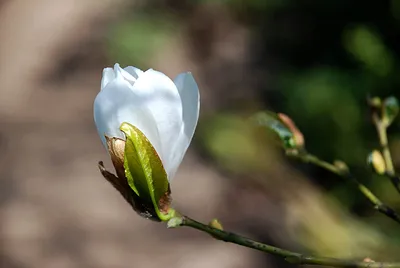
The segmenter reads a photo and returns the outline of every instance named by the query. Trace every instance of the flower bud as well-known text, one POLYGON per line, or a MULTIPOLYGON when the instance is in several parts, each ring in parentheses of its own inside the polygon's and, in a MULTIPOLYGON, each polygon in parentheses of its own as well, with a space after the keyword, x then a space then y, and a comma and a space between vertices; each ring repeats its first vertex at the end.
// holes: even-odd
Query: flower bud
POLYGON ((113 68, 104 68, 101 83, 101 89, 94 101, 94 119, 100 139, 108 152, 116 171, 117 177, 106 170, 101 162, 99 165, 100 172, 122 195, 141 216, 160 221, 166 221, 175 215, 175 211, 171 208, 170 189, 169 183, 175 175, 192 139, 198 121, 200 102, 199 90, 195 80, 190 72, 181 73, 173 81, 163 73, 151 69, 144 71, 132 66, 121 68, 119 64, 115 64, 113 68))
POLYGON ((287 126, 292 133, 295 141, 296 147, 304 147, 305 142, 304 137, 300 130, 297 127, 291 118, 286 115, 282 113, 278 113, 278 116, 281 121, 287 126))
POLYGON ((375 261, 368 257, 367 257, 363 259, 363 262, 372 263, 370 262, 375 262, 375 261))
POLYGON ((303 135, 291 119, 287 115, 283 114, 277 114, 267 111, 263 112, 260 112, 253 116, 253 120, 255 121, 257 125, 263 126, 272 131, 280 138, 283 147, 289 152, 293 150, 297 152, 297 150, 304 147, 304 139, 303 135))
POLYGON ((371 167, 377 174, 382 175, 386 172, 386 166, 385 161, 382 155, 378 150, 373 150, 369 155, 367 161, 368 163, 371 167))
POLYGON ((223 231, 223 227, 221 223, 220 223, 218 219, 215 218, 211 220, 209 224, 209 226, 219 230, 223 231))
POLYGON ((341 174, 345 174, 349 173, 349 168, 346 163, 340 160, 335 160, 333 163, 335 167, 339 170, 341 174))
POLYGON ((380 98, 378 97, 372 97, 368 99, 368 103, 369 105, 372 109, 376 109, 380 110, 382 106, 382 102, 380 98))

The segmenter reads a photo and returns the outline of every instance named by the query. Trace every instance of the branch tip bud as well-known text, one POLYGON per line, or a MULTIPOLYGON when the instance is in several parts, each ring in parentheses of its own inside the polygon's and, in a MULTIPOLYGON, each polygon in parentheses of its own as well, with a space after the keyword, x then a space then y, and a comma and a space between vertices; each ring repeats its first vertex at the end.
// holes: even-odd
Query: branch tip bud
POLYGON ((368 156, 367 161, 368 165, 372 168, 375 173, 379 175, 383 175, 386 171, 386 166, 385 161, 381 152, 377 150, 373 150, 368 156))

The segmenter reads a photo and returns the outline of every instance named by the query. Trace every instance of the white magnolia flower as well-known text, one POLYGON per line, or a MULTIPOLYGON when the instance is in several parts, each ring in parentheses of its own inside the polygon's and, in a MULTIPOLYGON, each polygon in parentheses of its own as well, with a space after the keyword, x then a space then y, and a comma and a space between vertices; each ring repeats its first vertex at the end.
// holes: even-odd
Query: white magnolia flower
POLYGON ((100 138, 107 150, 105 135, 125 139, 124 133, 120 131, 120 127, 123 122, 127 122, 139 129, 147 138, 153 146, 161 160, 169 181, 173 178, 191 141, 197 124, 199 113, 199 92, 198 87, 191 73, 181 73, 173 81, 163 73, 150 69, 146 71, 130 66, 123 69, 116 63, 114 68, 104 68, 101 84, 101 89, 94 102, 94 118, 100 138))

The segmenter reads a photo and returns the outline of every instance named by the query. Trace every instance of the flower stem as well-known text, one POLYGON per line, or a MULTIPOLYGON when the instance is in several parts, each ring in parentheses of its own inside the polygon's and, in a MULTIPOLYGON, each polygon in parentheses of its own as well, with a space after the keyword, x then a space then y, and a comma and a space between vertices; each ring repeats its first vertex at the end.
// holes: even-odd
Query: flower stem
POLYGON ((370 189, 360 182, 359 182, 357 178, 353 176, 349 170, 344 170, 332 164, 320 159, 316 156, 308 153, 300 153, 293 156, 307 163, 310 163, 320 167, 333 173, 347 180, 355 186, 370 202, 376 210, 399 223, 400 223, 400 215, 393 209, 387 205, 382 202, 370 189))
POLYGON ((337 267, 354 268, 364 267, 369 268, 389 268, 400 267, 400 263, 390 262, 373 262, 355 261, 332 258, 313 256, 309 256, 276 247, 266 244, 258 242, 231 232, 223 231, 204 224, 185 216, 181 216, 179 220, 179 225, 175 226, 185 226, 193 228, 209 234, 219 240, 235 244, 254 249, 274 255, 282 258, 289 263, 300 265, 317 265, 337 267))
POLYGON ((378 135, 380 144, 382 148, 382 153, 385 161, 386 169, 386 174, 390 179, 392 183, 396 190, 400 193, 400 178, 396 175, 391 155, 388 144, 387 130, 387 126, 383 124, 379 117, 375 112, 372 116, 374 124, 376 128, 378 135))

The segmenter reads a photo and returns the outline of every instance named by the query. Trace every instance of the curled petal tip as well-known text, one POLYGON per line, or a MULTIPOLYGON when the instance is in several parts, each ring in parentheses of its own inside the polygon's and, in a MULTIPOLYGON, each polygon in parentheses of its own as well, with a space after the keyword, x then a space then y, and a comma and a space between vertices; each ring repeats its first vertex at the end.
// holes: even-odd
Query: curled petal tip
POLYGON ((117 78, 121 78, 122 76, 121 68, 119 64, 120 63, 116 63, 114 66, 114 71, 116 79, 117 78))
POLYGON ((102 89, 110 82, 115 78, 114 72, 112 68, 106 67, 108 68, 104 68, 102 73, 101 88, 102 89))

